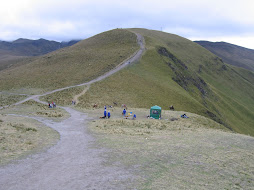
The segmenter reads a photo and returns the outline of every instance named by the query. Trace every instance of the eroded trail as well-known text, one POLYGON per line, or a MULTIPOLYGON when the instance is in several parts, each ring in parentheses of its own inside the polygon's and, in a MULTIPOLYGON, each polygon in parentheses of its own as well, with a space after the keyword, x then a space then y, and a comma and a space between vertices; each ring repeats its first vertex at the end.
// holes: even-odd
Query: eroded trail
MULTIPOLYGON (((133 182, 134 178, 126 169, 124 169, 119 165, 114 165, 106 166, 104 163, 103 157, 109 150, 94 147, 95 143, 95 139, 87 132, 87 123, 89 119, 87 115, 78 111, 72 109, 68 107, 61 107, 64 109, 70 114, 69 118, 61 122, 53 122, 53 121, 37 117, 35 119, 54 129, 60 133, 60 139, 57 144, 46 151, 28 157, 15 163, 0 168, 0 190, 33 190, 38 189, 42 190, 55 189, 118 189, 126 189, 126 187, 130 187, 133 182)), ((138 51, 127 60, 116 68, 101 76, 89 82, 59 89, 39 95, 31 96, 15 104, 15 106, 31 99, 41 103, 47 104, 39 100, 39 97, 50 94, 55 92, 74 87, 88 85, 102 80, 139 59, 144 51, 143 38, 141 35, 137 34, 137 41, 140 45, 140 50, 138 51)))
POLYGON ((79 102, 79 97, 81 97, 83 95, 89 90, 90 86, 89 84, 81 93, 76 95, 76 97, 75 95, 73 99, 76 103, 75 102, 76 106, 79 102))

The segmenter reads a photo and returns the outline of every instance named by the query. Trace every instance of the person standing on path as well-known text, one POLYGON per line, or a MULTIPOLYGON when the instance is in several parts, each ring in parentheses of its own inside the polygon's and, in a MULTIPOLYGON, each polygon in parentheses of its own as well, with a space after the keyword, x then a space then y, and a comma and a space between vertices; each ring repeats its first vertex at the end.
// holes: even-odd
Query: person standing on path
POLYGON ((124 109, 122 114, 125 116, 126 114, 126 110, 124 109))
POLYGON ((108 111, 108 118, 110 118, 111 114, 110 115, 110 111, 108 111))
POLYGON ((107 112, 105 108, 104 113, 104 118, 108 117, 107 116, 107 112))

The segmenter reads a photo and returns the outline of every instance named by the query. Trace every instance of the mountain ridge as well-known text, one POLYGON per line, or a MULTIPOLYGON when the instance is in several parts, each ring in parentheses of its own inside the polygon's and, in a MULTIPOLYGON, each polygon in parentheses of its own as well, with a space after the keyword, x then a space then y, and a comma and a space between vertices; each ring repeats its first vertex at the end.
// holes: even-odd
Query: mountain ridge
POLYGON ((225 42, 218 42, 200 41, 193 41, 196 43, 207 49, 219 57, 223 59, 222 60, 228 64, 243 68, 254 72, 254 50, 243 47, 229 43, 225 42))
POLYGON ((33 40, 22 38, 20 38, 11 42, 4 41, 0 41, 0 51, 8 51, 6 52, 10 55, 23 56, 36 56, 45 54, 56 50, 62 48, 67 47, 71 45, 73 45, 79 41, 80 40, 73 40, 66 42, 58 42, 51 40, 47 40, 42 38, 37 40, 33 40))

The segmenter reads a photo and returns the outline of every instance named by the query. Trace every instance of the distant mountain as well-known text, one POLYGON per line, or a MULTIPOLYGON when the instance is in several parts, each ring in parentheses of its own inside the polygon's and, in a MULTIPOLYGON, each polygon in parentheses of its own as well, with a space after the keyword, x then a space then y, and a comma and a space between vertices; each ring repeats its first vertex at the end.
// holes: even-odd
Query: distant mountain
POLYGON ((7 68, 11 67, 19 63, 24 61, 27 62, 27 58, 29 61, 32 56, 38 56, 46 54, 56 50, 76 44, 80 40, 72 40, 68 42, 61 42, 51 41, 43 39, 33 40, 20 38, 12 42, 0 41, 0 71, 7 68))
POLYGON ((79 41, 77 40, 73 40, 69 42, 61 42, 51 41, 43 39, 33 40, 20 38, 12 42, 0 41, 0 54, 6 54, 16 56, 36 56, 46 54, 50 52, 54 51, 58 49, 73 45, 79 41))
POLYGON ((236 66, 244 68, 248 70, 254 71, 254 50, 242 47, 228 43, 224 42, 218 42, 200 41, 194 41, 197 43, 213 53, 221 58, 226 63, 236 66))

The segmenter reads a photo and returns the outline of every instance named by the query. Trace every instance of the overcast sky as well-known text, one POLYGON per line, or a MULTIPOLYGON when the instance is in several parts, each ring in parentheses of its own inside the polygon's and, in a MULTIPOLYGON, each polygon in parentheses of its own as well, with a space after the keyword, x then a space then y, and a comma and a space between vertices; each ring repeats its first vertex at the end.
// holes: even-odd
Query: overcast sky
POLYGON ((1 0, 0 13, 0 40, 10 41, 19 38, 37 39, 42 38, 59 41, 67 41, 73 39, 84 39, 105 31, 116 28, 144 28, 158 30, 179 35, 192 40, 224 41, 249 48, 254 49, 254 0, 127 0, 129 1, 121 0, 1 0))

